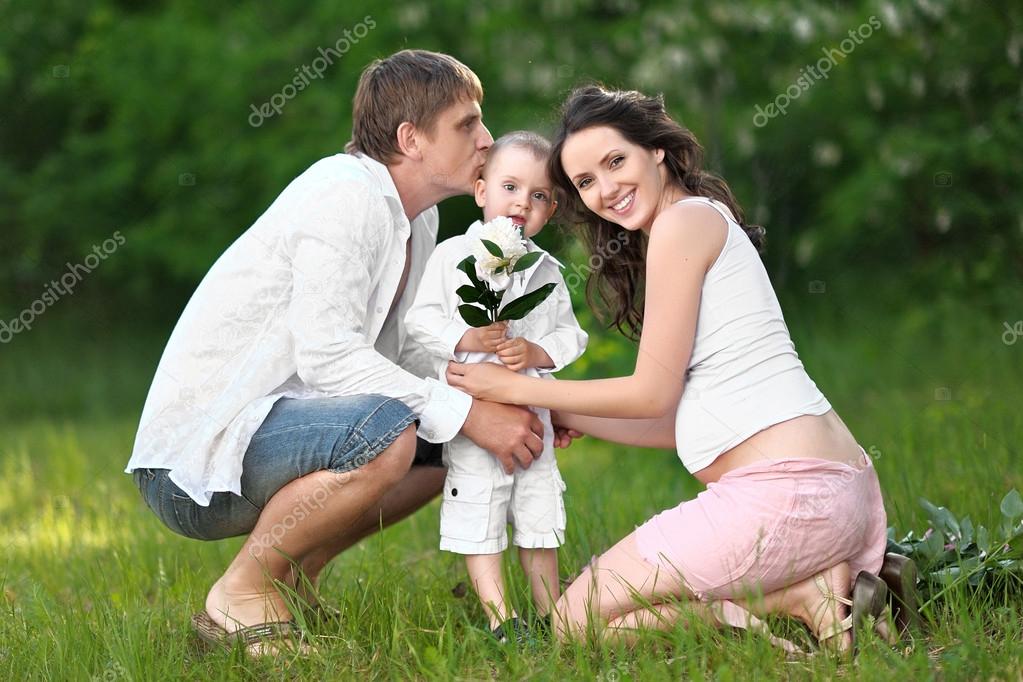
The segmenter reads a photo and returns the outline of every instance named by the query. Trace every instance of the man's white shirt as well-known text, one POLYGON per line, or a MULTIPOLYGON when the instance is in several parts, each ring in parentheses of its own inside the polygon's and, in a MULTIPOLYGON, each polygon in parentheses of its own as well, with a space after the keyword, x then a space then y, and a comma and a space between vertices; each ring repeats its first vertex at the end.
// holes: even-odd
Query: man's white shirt
POLYGON ((338 154, 318 161, 288 185, 264 214, 223 253, 201 282, 175 326, 160 361, 144 407, 127 473, 137 468, 169 468, 171 480, 204 506, 216 491, 239 493, 243 458, 252 436, 280 397, 309 398, 379 394, 402 400, 419 419, 418 436, 433 443, 447 442, 459 432, 471 406, 471 397, 434 379, 435 357, 406 334, 402 320, 414 299, 428 259, 435 246, 438 222, 436 206, 408 221, 387 167, 365 156, 338 154), (394 310, 389 311, 405 266, 406 242, 412 236, 410 271, 406 287, 394 310))

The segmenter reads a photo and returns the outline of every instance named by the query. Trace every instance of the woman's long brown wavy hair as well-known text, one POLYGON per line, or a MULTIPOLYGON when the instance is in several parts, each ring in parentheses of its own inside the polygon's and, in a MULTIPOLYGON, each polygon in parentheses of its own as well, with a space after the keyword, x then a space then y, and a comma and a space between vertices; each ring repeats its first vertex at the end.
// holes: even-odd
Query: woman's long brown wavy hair
POLYGON ((582 130, 596 126, 607 126, 616 130, 631 143, 650 150, 664 149, 664 162, 670 179, 689 194, 719 200, 729 208, 758 251, 764 246, 765 230, 759 226, 745 224, 742 210, 727 184, 719 177, 702 169, 703 149, 693 134, 666 114, 662 96, 650 97, 639 92, 610 90, 598 85, 588 85, 574 90, 562 106, 560 124, 553 141, 548 171, 563 196, 568 220, 579 226, 591 255, 589 261, 590 271, 586 293, 588 303, 606 323, 608 317, 601 314, 602 307, 609 315, 608 327, 613 326, 630 339, 637 340, 642 330, 646 237, 642 232, 632 233, 588 210, 562 167, 561 153, 568 137, 582 130), (601 308, 595 304, 595 297, 600 299, 601 308))

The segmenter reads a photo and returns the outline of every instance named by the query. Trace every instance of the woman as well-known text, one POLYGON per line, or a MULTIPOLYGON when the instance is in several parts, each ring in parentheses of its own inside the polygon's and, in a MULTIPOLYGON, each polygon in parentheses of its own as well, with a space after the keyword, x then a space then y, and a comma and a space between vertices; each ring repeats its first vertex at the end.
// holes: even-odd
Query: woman
POLYGON ((806 373, 797 356, 758 251, 764 230, 743 224, 743 215, 726 183, 701 169, 702 149, 691 133, 667 116, 661 99, 589 86, 575 91, 566 101, 551 160, 551 177, 580 213, 597 266, 589 283, 613 316, 614 326, 640 343, 635 370, 631 376, 585 381, 542 382, 491 364, 449 365, 448 382, 478 398, 553 409, 562 427, 624 444, 676 448, 683 463, 708 489, 697 497, 656 515, 605 553, 570 586, 558 603, 560 637, 580 632, 597 620, 611 637, 637 627, 671 627, 681 613, 680 600, 701 600, 692 607, 729 624, 763 627, 753 614, 782 613, 804 620, 818 639, 847 650, 853 643, 850 630, 868 614, 879 616, 885 600, 884 584, 877 578, 886 545, 886 518, 877 477, 868 457, 806 373))

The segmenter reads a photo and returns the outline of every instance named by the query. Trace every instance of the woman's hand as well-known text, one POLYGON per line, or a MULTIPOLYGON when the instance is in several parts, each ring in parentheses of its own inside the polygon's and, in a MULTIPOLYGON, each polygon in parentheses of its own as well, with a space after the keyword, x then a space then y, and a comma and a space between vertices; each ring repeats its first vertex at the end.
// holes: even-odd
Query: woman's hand
POLYGON ((496 402, 513 403, 510 393, 513 382, 521 376, 495 363, 487 362, 468 364, 449 362, 446 374, 448 384, 469 394, 475 398, 496 402))
POLYGON ((569 447, 574 439, 581 438, 584 434, 573 429, 565 428, 554 425, 554 445, 556 448, 563 449, 569 447))
POLYGON ((583 437, 585 434, 569 425, 570 418, 566 418, 563 414, 553 409, 550 414, 554 431, 554 447, 561 449, 566 448, 570 446, 573 440, 583 437))

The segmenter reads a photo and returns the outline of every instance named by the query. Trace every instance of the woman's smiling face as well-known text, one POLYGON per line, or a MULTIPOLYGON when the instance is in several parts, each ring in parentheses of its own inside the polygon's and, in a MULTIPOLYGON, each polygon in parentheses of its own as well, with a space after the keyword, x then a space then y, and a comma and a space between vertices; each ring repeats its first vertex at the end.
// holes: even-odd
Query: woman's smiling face
POLYGON ((666 173, 663 164, 664 150, 651 150, 631 143, 613 127, 595 125, 572 134, 565 140, 560 159, 565 175, 569 178, 586 207, 595 214, 628 230, 648 230, 664 204, 666 173))

